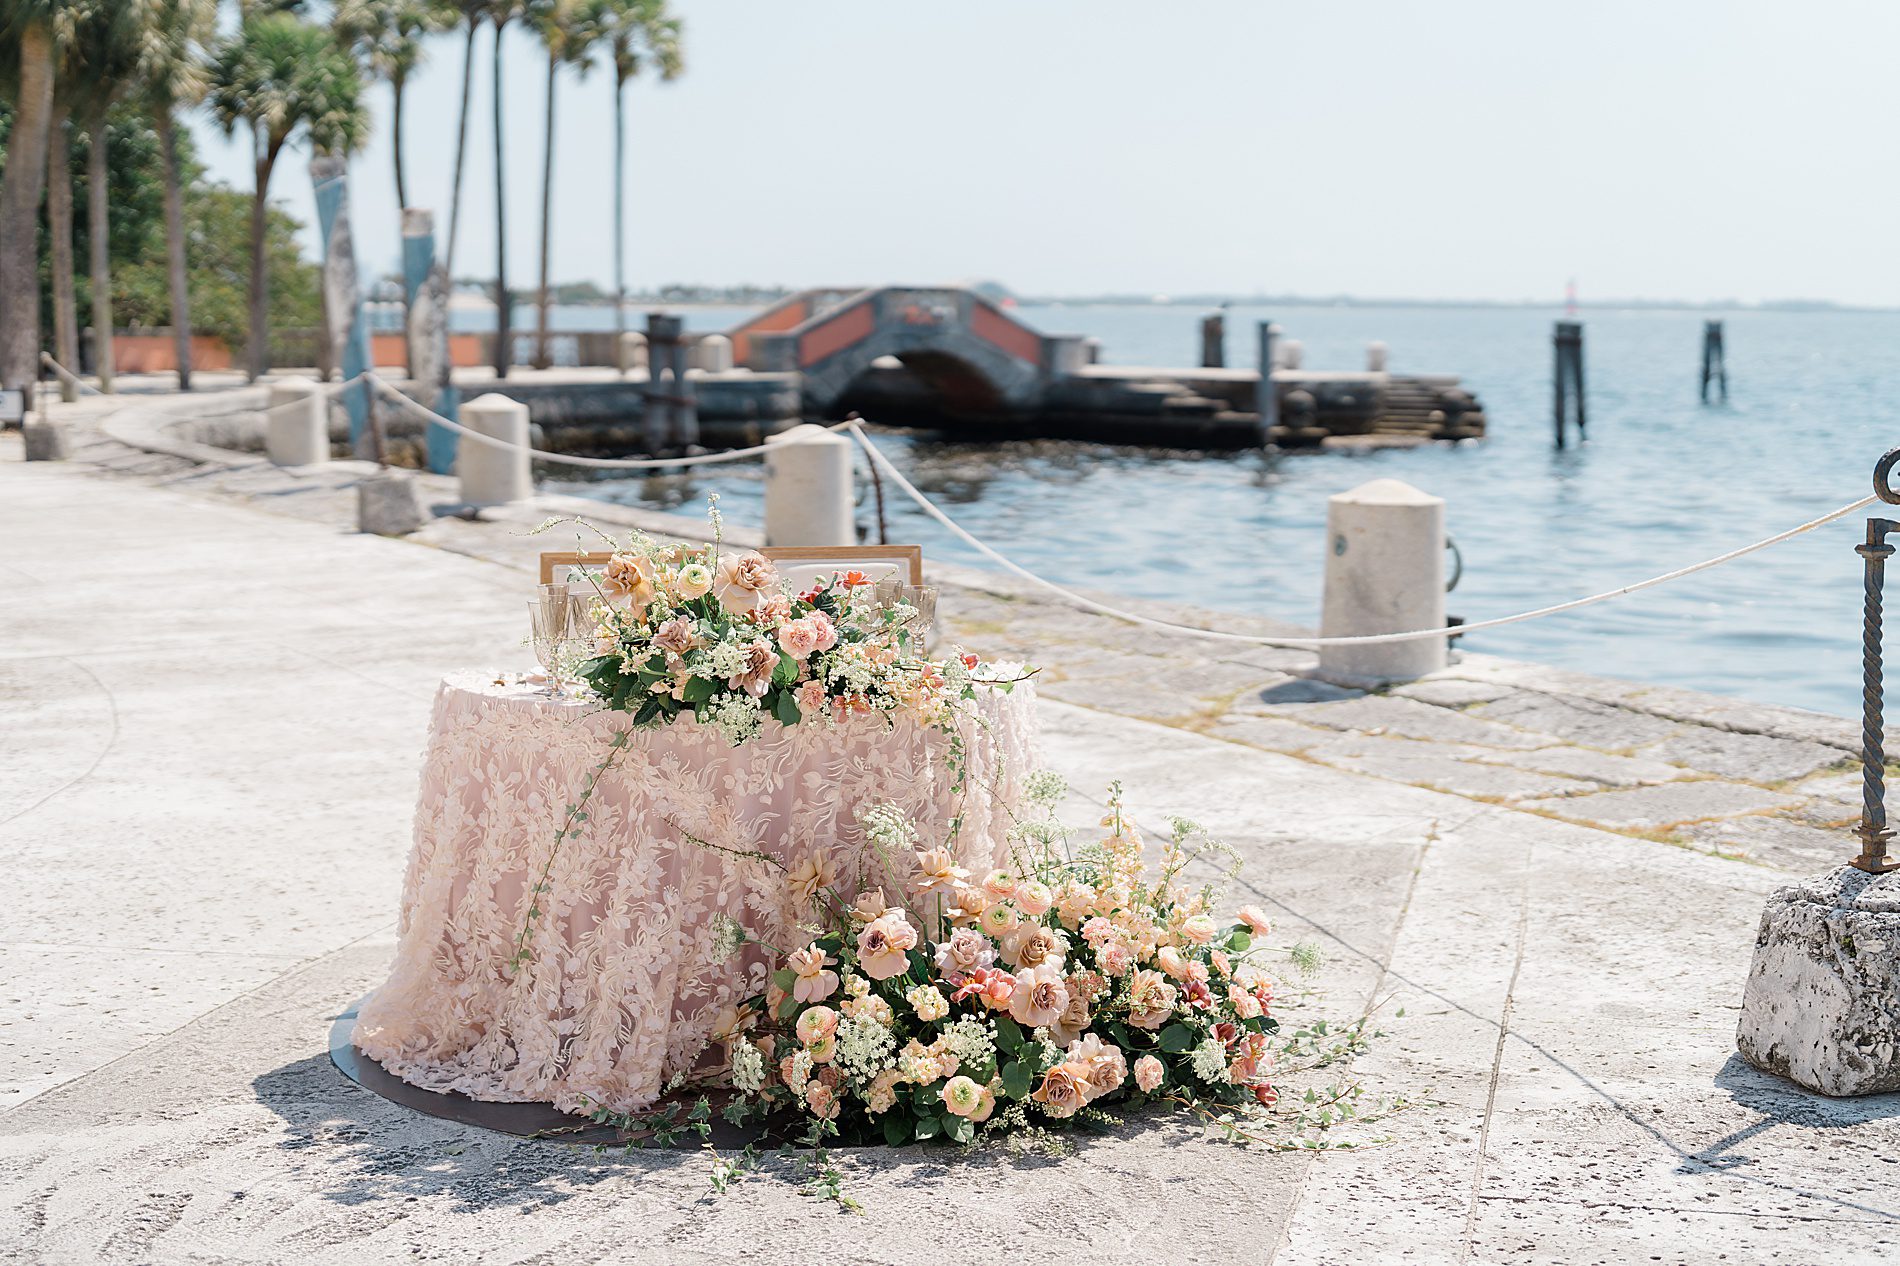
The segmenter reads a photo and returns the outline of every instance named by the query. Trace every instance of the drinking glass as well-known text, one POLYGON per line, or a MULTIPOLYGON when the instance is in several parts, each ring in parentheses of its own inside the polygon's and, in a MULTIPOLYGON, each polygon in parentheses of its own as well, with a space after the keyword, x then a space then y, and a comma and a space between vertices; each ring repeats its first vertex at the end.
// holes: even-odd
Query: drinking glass
POLYGON ((567 649, 575 605, 563 586, 542 586, 540 594, 529 601, 531 626, 530 641, 536 660, 547 674, 549 695, 557 697, 561 694, 561 663, 567 649), (559 594, 549 593, 550 588, 560 590, 559 594))
POLYGON ((933 587, 920 587, 904 586, 902 602, 915 609, 916 614, 906 622, 906 628, 910 631, 914 647, 921 653, 927 646, 935 624, 939 590, 933 587))

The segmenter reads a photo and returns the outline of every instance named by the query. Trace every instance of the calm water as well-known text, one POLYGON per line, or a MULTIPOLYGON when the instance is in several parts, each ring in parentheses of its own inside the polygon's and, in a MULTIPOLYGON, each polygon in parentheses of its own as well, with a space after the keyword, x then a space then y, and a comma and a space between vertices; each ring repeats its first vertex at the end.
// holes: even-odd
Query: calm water
MULTIPOLYGON (((894 437, 882 441, 898 466, 972 532, 1047 578, 1128 594, 1318 623, 1326 497, 1376 477, 1398 477, 1449 500, 1448 525, 1465 557, 1465 575, 1448 608, 1472 622, 1619 586, 1777 532, 1865 495, 1873 461, 1900 436, 1887 400, 1900 386, 1900 315, 1725 313, 1732 404, 1704 409, 1695 402, 1702 312, 1591 312, 1585 319, 1592 439, 1561 454, 1551 447, 1549 412, 1552 310, 1289 308, 1267 312, 1238 308, 1229 313, 1229 364, 1250 364, 1253 321, 1269 315, 1304 343, 1309 368, 1360 368, 1368 339, 1388 342, 1393 370, 1458 372, 1482 398, 1491 426, 1482 444, 1355 455, 1172 455, 1063 442, 976 449, 894 437)), ((1469 649, 1845 714, 1857 712, 1860 515, 1685 581, 1582 611, 1467 637, 1469 649)), ((1026 307, 1022 315, 1048 332, 1083 332, 1102 339, 1107 362, 1191 364, 1200 312, 1182 307, 1026 307)), ((638 504, 687 508, 715 490, 734 521, 758 522, 761 487, 751 463, 675 477, 558 485, 560 490, 638 504)), ((922 541, 931 555, 979 565, 983 562, 896 496, 889 500, 892 539, 922 541)), ((691 322, 700 329, 727 325, 730 309, 691 322)))

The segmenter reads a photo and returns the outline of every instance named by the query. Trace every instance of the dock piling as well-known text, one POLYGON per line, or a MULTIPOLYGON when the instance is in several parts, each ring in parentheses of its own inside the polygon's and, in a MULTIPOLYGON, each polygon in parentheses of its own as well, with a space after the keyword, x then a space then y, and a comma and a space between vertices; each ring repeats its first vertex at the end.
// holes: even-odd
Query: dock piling
POLYGON ((1728 403, 1728 385, 1726 373, 1723 322, 1719 320, 1707 320, 1704 324, 1700 377, 1700 400, 1703 405, 1709 404, 1710 388, 1712 379, 1718 384, 1722 404, 1728 403))
POLYGON ((1260 320, 1257 324, 1257 350, 1259 378, 1256 390, 1256 409, 1259 419, 1259 441, 1263 446, 1270 441, 1279 420, 1278 399, 1273 378, 1276 355, 1276 345, 1282 330, 1277 324, 1260 320))
POLYGON ((1579 443, 1586 439, 1587 421, 1583 356, 1583 327, 1581 322, 1561 321, 1556 323, 1553 337, 1554 355, 1554 412, 1555 444, 1558 449, 1566 448, 1570 415, 1574 412, 1576 432, 1579 443))
POLYGON ((1217 311, 1202 318, 1200 325, 1201 347, 1201 366, 1211 368, 1224 367, 1224 347, 1225 343, 1224 314, 1217 311))

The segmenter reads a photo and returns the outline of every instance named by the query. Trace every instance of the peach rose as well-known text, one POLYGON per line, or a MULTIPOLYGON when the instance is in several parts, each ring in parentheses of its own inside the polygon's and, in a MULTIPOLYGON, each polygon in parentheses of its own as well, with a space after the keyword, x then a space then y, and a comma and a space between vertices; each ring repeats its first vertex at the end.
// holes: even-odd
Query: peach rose
POLYGON ((771 562, 758 553, 751 551, 722 560, 713 581, 713 589, 722 607, 731 614, 738 615, 755 611, 775 592, 780 579, 771 562))
POLYGON ((826 969, 836 961, 829 957, 815 943, 787 955, 786 964, 796 975, 792 996, 800 1003, 820 1003, 837 989, 839 979, 836 973, 826 969))
POLYGON ((1139 968, 1133 974, 1130 985, 1130 1013, 1129 1022, 1137 1027, 1152 1031, 1158 1029, 1172 1014, 1178 995, 1176 990, 1159 972, 1139 968))
POLYGON ((908 968, 907 954, 917 943, 917 933, 900 914, 886 913, 868 924, 859 934, 858 941, 860 964, 865 974, 874 980, 885 980, 901 974, 908 968))
POLYGON ((1248 905, 1240 908, 1237 914, 1238 921, 1245 926, 1253 936, 1264 939, 1270 936, 1271 924, 1264 912, 1257 905, 1248 905))
POLYGON ((968 1119, 974 1124, 982 1124, 993 1114, 996 1103, 994 1086, 986 1085, 980 1088, 980 1097, 977 1107, 970 1115, 968 1119))
POLYGON ((790 891, 806 904, 815 903, 823 891, 830 887, 835 878, 835 866, 828 852, 818 847, 801 852, 787 875, 787 884, 790 891))
POLYGON ((639 556, 617 553, 610 557, 603 572, 602 585, 611 594, 628 598, 631 604, 637 607, 645 606, 654 596, 654 574, 651 561, 639 556))
POLYGON ((1238 1016, 1243 1019, 1253 1019, 1259 1017, 1264 1011, 1258 999, 1249 991, 1233 984, 1228 990, 1228 999, 1238 1016))
POLYGON ((850 912, 856 921, 868 923, 886 914, 895 912, 895 908, 890 906, 883 894, 881 888, 875 888, 859 893, 850 912))
POLYGON ((1024 924, 1003 943, 1004 958, 1019 969, 1040 967, 1046 964, 1060 966, 1067 950, 1067 940, 1053 929, 1037 924, 1024 924))
POLYGON ((1049 1026, 1061 1016, 1069 1001, 1066 985, 1059 971, 1053 966, 1045 965, 1019 971, 1016 975, 1014 991, 1010 1001, 1010 1014, 1018 1023, 1031 1028, 1049 1026))
POLYGON ((1082 1065, 1065 1062, 1056 1065, 1047 1071, 1042 1082, 1031 1095, 1031 1099, 1042 1105, 1049 1116, 1060 1118, 1070 1117, 1083 1106, 1085 1099, 1083 1087, 1088 1083, 1088 1069, 1082 1065))
POLYGON ((726 683, 731 690, 742 690, 755 698, 762 697, 771 686, 772 676, 778 665, 780 655, 768 640, 760 638, 741 646, 745 659, 740 670, 727 678, 726 683))
POLYGON ((696 622, 689 616, 676 616, 665 621, 655 630, 652 640, 654 645, 674 656, 682 656, 703 645, 705 641, 698 635, 696 622))
POLYGON ((1165 1069, 1162 1063, 1153 1055, 1143 1055, 1136 1062, 1133 1070, 1137 1086, 1145 1093, 1152 1093, 1164 1081, 1165 1069))
POLYGON ((813 611, 803 619, 813 627, 817 641, 816 649, 821 652, 829 650, 836 646, 838 641, 837 631, 829 616, 824 611, 813 611))
POLYGON ((953 904, 948 913, 953 923, 966 926, 977 922, 989 904, 989 899, 981 888, 966 886, 961 886, 956 891, 953 904))
POLYGON ((818 648, 818 634, 816 628, 807 620, 787 620, 777 629, 777 639, 780 647, 784 652, 801 661, 815 653, 818 648))
POLYGON ((1216 923, 1209 915, 1197 915, 1186 920, 1182 927, 1182 934, 1189 943, 1198 946, 1205 946, 1212 943, 1218 930, 1216 923))
POLYGON ((920 895, 949 890, 967 877, 968 871, 956 865, 954 857, 949 851, 941 849, 932 849, 919 852, 916 856, 917 869, 912 880, 913 889, 920 895))
POLYGON ((805 1098, 808 1107, 812 1114, 823 1119, 834 1119, 839 1115, 842 1105, 834 1089, 822 1082, 812 1082, 806 1087, 805 1098))
POLYGON ((1177 980, 1185 980, 1189 978, 1188 960, 1172 946, 1164 946, 1157 952, 1156 961, 1163 972, 1177 980))
POLYGON ((947 977, 957 977, 956 983, 980 969, 989 967, 994 961, 994 952, 988 939, 972 929, 960 928, 954 931, 948 940, 938 945, 936 952, 936 962, 939 973, 947 977))
POLYGON ((1131 949, 1120 940, 1111 942, 1099 951, 1097 961, 1107 975, 1115 977, 1126 975, 1134 966, 1134 958, 1131 949))
POLYGON ((1072 1043, 1082 1036, 1092 1022, 1093 1016, 1089 997, 1069 989, 1067 1002, 1057 1019, 1048 1025, 1052 1038, 1059 1043, 1072 1043))

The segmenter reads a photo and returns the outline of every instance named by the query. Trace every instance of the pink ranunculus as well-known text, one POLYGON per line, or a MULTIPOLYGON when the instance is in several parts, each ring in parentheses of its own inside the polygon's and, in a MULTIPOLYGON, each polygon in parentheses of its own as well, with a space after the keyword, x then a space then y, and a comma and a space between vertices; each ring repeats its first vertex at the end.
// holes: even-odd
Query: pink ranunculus
POLYGON ((1018 971, 1015 978, 1015 987, 1010 1002, 1010 1014, 1020 1024, 1030 1028, 1050 1026, 1061 1017, 1069 1001, 1066 984, 1058 967, 1046 965, 1018 971))
POLYGON ((1117 940, 1109 943, 1098 951, 1097 961, 1105 974, 1114 977, 1125 976, 1134 966, 1133 952, 1125 942, 1117 940))
POLYGON ((1039 881, 1031 880, 1019 885, 1014 899, 1024 912, 1033 917, 1039 917, 1048 911, 1053 901, 1053 895, 1047 885, 1039 881))
POLYGON ((1143 1055, 1136 1062, 1133 1070, 1137 1086, 1145 1093, 1152 1093, 1164 1081, 1165 1069, 1162 1063, 1153 1055, 1143 1055))
POLYGON ((917 934, 900 913, 886 913, 869 924, 859 933, 858 942, 860 965, 866 976, 874 980, 884 980, 902 974, 908 966, 907 954, 917 943, 917 934))
POLYGON ((1156 960, 1158 965, 1168 976, 1177 980, 1186 980, 1189 976, 1187 959, 1173 946, 1164 946, 1157 951, 1156 960))
POLYGON ((1017 880, 1008 872, 998 869, 990 872, 983 882, 983 889, 993 902, 1006 900, 1014 896, 1018 885, 1017 880))
POLYGON ((816 649, 821 652, 829 650, 837 645, 838 637, 836 629, 829 616, 824 611, 814 611, 803 619, 814 629, 817 640, 816 649))
POLYGON ((1256 905, 1248 905, 1240 908, 1237 914, 1239 921, 1246 926, 1252 935, 1263 939, 1269 937, 1271 932, 1271 924, 1264 912, 1256 905))
POLYGON ((799 1015, 795 1030, 800 1043, 810 1045, 836 1033, 839 1022, 839 1014, 828 1006, 815 1006, 807 1009, 799 1015))

